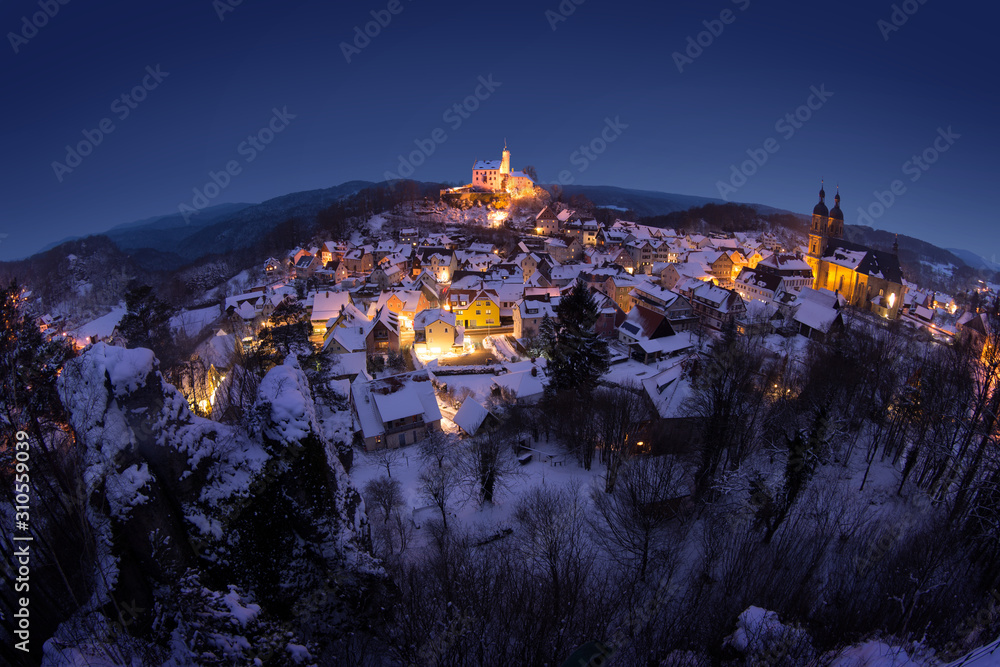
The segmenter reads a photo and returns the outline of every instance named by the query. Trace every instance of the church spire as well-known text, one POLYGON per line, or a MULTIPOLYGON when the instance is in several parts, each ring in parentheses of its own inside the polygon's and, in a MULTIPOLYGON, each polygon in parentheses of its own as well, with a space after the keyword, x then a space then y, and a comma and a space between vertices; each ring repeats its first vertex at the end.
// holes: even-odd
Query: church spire
POLYGON ((893 246, 893 253, 897 255, 898 256, 899 249, 898 238, 898 234, 896 234, 893 246))
POLYGON ((819 203, 814 207, 813 214, 813 229, 825 232, 826 226, 826 219, 829 215, 829 210, 825 203, 825 197, 826 195, 822 179, 821 181, 821 189, 819 193, 819 203))

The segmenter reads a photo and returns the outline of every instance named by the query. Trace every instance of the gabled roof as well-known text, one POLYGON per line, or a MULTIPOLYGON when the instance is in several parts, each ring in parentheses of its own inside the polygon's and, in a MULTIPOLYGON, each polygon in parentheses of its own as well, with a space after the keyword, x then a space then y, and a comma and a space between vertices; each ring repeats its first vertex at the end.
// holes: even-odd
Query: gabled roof
POLYGON ((772 292, 776 292, 781 284, 783 277, 775 273, 761 273, 744 267, 737 278, 736 282, 743 285, 754 287, 758 289, 772 292))
POLYGON ((322 320, 325 322, 332 318, 339 316, 344 307, 350 303, 350 294, 347 292, 335 292, 326 291, 316 293, 313 298, 312 309, 310 319, 314 321, 322 320))
POLYGON ((490 413, 487 408, 474 397, 468 396, 463 403, 452 419, 452 421, 466 433, 471 436, 477 432, 490 413))
POLYGON ((439 421, 441 417, 434 390, 427 371, 417 371, 412 373, 369 381, 363 380, 361 375, 352 385, 352 402, 365 438, 383 434, 385 422, 419 415, 425 423, 439 421))
POLYGON ((625 333, 638 340, 650 340, 674 335, 674 329, 664 314, 655 311, 638 304, 630 310, 625 321, 620 327, 625 333))
POLYGON ((550 207, 546 205, 536 216, 536 221, 546 220, 555 221, 559 219, 557 215, 553 213, 550 207))
POLYGON ((828 333, 832 325, 840 316, 840 311, 813 301, 803 301, 796 310, 793 319, 797 322, 817 331, 828 333))
POLYGON ((539 395, 543 393, 544 387, 541 380, 538 376, 532 375, 531 371, 520 371, 496 376, 493 381, 493 385, 507 391, 515 397, 520 399, 527 398, 539 395))
POLYGON ((454 313, 438 308, 433 309, 427 309, 419 312, 415 317, 413 323, 413 327, 415 331, 424 329, 429 325, 437 321, 441 321, 452 326, 456 326, 456 317, 454 313))

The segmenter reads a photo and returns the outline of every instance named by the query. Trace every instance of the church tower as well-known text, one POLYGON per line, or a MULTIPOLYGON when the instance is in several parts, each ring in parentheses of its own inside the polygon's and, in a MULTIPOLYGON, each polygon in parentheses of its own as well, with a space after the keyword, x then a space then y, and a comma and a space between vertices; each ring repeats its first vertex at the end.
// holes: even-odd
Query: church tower
POLYGON ((825 191, 821 181, 821 189, 819 193, 819 203, 814 207, 811 226, 809 234, 809 249, 808 256, 819 258, 825 249, 825 243, 827 234, 830 213, 825 203, 825 191))
POLYGON ((819 193, 819 203, 814 207, 811 225, 808 237, 808 253, 805 260, 812 269, 814 279, 813 288, 818 284, 820 277, 820 259, 825 251, 829 224, 830 224, 830 212, 825 203, 825 190, 821 180, 821 189, 819 193))
POLYGON ((829 214, 829 222, 827 228, 827 238, 843 239, 844 235, 844 217, 840 205, 841 199, 838 186, 835 198, 835 205, 829 214))

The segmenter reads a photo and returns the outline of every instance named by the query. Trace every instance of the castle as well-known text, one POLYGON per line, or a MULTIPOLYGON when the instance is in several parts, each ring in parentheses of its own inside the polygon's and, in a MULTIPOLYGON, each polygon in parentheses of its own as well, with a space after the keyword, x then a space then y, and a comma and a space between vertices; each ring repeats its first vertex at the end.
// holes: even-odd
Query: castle
POLYGON ((501 160, 476 161, 473 166, 471 187, 493 192, 510 192, 535 186, 533 180, 522 171, 512 172, 510 164, 510 152, 505 144, 501 160))
POLYGON ((814 272, 813 288, 838 292, 849 304, 890 319, 898 319, 907 289, 898 258, 898 243, 891 252, 877 250, 844 240, 844 217, 840 205, 841 199, 838 188, 833 209, 828 209, 825 203, 825 190, 821 184, 820 200, 813 210, 806 261, 814 272))

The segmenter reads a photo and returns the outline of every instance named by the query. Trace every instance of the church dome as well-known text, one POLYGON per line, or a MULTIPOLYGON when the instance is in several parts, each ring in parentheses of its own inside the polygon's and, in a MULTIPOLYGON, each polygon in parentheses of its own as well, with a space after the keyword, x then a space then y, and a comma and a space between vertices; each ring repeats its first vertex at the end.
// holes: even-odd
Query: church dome
POLYGON ((844 217, 840 207, 840 199, 839 190, 835 198, 835 204, 834 208, 830 212, 828 216, 836 220, 843 221, 844 217))
POLYGON ((817 215, 825 217, 829 217, 829 210, 825 204, 825 190, 821 185, 821 189, 819 193, 820 200, 814 209, 813 215, 817 215))

